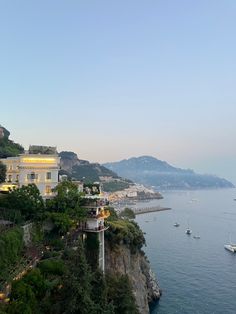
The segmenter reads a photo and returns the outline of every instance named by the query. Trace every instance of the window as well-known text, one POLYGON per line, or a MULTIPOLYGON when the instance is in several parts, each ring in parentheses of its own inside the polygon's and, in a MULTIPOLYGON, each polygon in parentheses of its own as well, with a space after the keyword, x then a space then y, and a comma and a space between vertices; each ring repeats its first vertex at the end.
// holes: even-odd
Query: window
POLYGON ((51 186, 46 186, 46 194, 51 194, 52 190, 51 192, 51 186))
POLYGON ((46 178, 47 180, 51 180, 51 172, 47 172, 46 174, 46 178))
POLYGON ((8 178, 8 182, 12 182, 12 175, 9 175, 8 178))
POLYGON ((38 174, 36 174, 33 172, 29 174, 27 174, 27 179, 30 180, 34 180, 38 179, 38 174))

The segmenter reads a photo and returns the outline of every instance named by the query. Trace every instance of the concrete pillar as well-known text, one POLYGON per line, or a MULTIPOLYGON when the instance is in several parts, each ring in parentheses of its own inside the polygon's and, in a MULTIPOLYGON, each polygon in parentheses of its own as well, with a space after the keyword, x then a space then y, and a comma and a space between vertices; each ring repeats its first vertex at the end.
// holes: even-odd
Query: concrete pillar
POLYGON ((102 232, 99 232, 99 267, 104 273, 105 269, 105 246, 104 235, 104 231, 100 231, 102 232))

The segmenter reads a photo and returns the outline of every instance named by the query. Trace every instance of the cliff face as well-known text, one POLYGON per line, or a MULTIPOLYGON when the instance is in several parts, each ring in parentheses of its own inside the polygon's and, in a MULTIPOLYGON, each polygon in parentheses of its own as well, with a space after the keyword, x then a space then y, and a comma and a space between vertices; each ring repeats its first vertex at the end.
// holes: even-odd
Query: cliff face
POLYGON ((13 142, 13 141, 9 139, 10 133, 8 130, 0 125, 0 158, 14 157, 24 152, 24 148, 19 144, 13 142))
POLYGON ((141 314, 149 314, 149 307, 148 305, 150 302, 158 300, 160 298, 161 292, 154 274, 151 269, 149 263, 144 255, 140 252, 132 254, 127 246, 121 245, 113 250, 109 245, 109 243, 106 243, 105 264, 107 274, 108 273, 116 274, 115 273, 128 275, 132 286, 137 305, 141 314))
POLYGON ((59 155, 61 158, 60 163, 61 169, 62 169, 66 171, 71 172, 73 167, 79 164, 79 162, 78 158, 76 154, 72 152, 68 152, 62 151, 64 152, 59 153, 59 155))

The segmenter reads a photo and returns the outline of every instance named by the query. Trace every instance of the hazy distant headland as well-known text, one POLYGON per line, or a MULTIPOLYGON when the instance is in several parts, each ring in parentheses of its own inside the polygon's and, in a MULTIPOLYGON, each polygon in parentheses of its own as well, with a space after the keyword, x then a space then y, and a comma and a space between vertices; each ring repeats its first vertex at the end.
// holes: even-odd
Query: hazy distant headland
POLYGON ((193 170, 189 169, 183 169, 174 167, 164 161, 162 161, 150 156, 142 156, 140 157, 135 157, 128 159, 122 160, 118 162, 113 162, 102 164, 107 168, 115 172, 120 176, 127 178, 137 183, 140 183, 144 185, 156 187, 158 189, 198 189, 221 188, 232 188, 235 186, 230 182, 224 178, 220 178, 216 176, 207 174, 196 174, 193 170))
MULTIPOLYGON (((213 175, 204 175, 195 173, 194 170, 177 168, 172 166, 166 162, 162 161, 150 156, 135 157, 117 162, 106 163, 102 165, 98 163, 91 163, 88 161, 79 159, 77 155, 73 152, 68 152, 64 151, 59 154, 61 158, 61 167, 60 174, 66 174, 70 178, 76 180, 81 180, 85 182, 102 182, 104 191, 111 192, 128 188, 135 183, 139 183, 148 186, 154 187, 158 190, 171 189, 198 189, 221 188, 234 188, 233 184, 227 180, 213 175)), ((0 158, 18 155, 24 151, 23 147, 9 139, 10 133, 8 130, 0 125, 0 158)))

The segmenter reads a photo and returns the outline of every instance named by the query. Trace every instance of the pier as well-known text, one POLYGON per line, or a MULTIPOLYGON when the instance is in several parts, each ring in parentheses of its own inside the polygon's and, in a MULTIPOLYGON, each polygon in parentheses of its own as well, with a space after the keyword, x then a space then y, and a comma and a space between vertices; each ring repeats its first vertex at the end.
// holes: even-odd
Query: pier
POLYGON ((168 207, 154 206, 152 207, 147 207, 139 208, 135 208, 133 207, 132 209, 135 215, 136 215, 152 212, 156 212, 161 211, 170 210, 172 209, 168 207))

